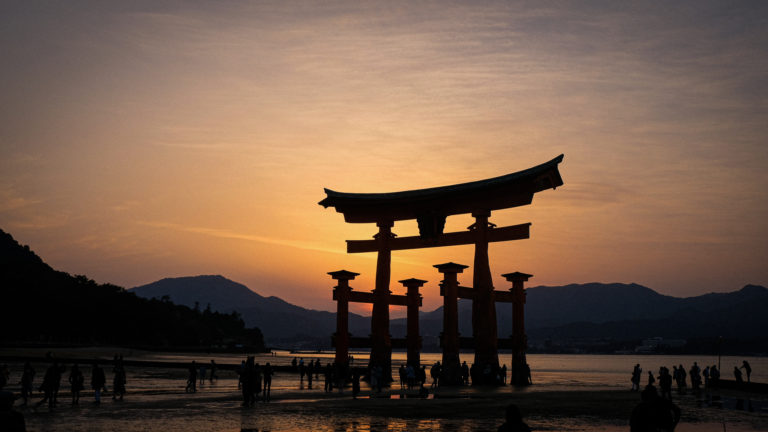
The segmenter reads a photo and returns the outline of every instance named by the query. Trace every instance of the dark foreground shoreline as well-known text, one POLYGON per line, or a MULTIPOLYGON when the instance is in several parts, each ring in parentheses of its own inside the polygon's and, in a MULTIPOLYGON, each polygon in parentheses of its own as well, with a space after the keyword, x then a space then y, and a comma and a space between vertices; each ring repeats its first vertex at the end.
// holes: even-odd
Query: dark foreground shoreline
MULTIPOLYGON (((470 392, 440 388, 433 399, 401 398, 398 390, 393 389, 378 395, 367 395, 354 401, 349 394, 309 394, 301 391, 283 391, 273 396, 273 401, 246 408, 241 406, 237 393, 219 394, 198 394, 193 397, 180 393, 164 393, 122 402, 107 402, 98 407, 87 404, 77 408, 62 407, 53 412, 42 409, 25 411, 29 430, 76 431, 126 430, 211 431, 269 430, 274 431, 307 430, 494 430, 501 423, 506 405, 517 404, 527 421, 536 430, 580 431, 595 430, 615 431, 628 430, 628 420, 639 399, 638 392, 607 390, 503 393, 485 389, 470 392)), ((768 430, 768 417, 763 413, 711 407, 699 404, 693 395, 674 398, 682 410, 681 424, 691 426, 686 430, 722 430, 721 424, 729 424, 729 430, 768 430)), ((741 395, 718 395, 724 400, 741 395)))

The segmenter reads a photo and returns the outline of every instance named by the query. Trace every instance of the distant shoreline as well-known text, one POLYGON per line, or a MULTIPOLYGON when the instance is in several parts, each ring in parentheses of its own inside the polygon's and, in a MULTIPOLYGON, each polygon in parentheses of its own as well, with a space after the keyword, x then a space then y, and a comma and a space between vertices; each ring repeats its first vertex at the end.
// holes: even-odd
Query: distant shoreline
MULTIPOLYGON (((268 347, 263 351, 255 350, 251 347, 238 347, 234 348, 201 346, 171 346, 127 345, 114 346, 85 344, 24 342, 12 342, 3 344, 3 349, 47 349, 52 351, 85 349, 122 351, 126 350, 143 351, 155 353, 210 354, 240 354, 244 355, 257 354, 268 354, 272 352, 286 352, 292 355, 333 354, 334 350, 330 347, 319 349, 293 349, 286 347, 268 347)), ((623 351, 619 352, 581 351, 548 351, 529 349, 526 354, 547 355, 591 355, 622 356, 711 356, 717 354, 710 351, 692 352, 643 352, 623 351)), ((723 351, 722 356, 768 357, 768 352, 733 353, 723 351)), ((441 350, 422 350, 421 354, 442 354, 441 350)), ((511 355, 511 350, 498 350, 500 355, 511 355)), ((405 349, 393 349, 392 353, 406 353, 405 349)), ((460 353, 471 353, 474 351, 461 349, 460 353)), ((366 350, 355 350, 354 352, 366 353, 366 350)))

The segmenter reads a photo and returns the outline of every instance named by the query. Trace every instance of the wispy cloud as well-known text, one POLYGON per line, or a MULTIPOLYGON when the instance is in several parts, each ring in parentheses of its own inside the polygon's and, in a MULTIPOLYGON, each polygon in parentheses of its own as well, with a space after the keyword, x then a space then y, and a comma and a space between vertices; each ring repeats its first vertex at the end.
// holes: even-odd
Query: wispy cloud
POLYGON ((40 230, 63 227, 70 222, 69 216, 64 214, 50 214, 46 215, 27 215, 20 219, 13 219, 7 222, 7 228, 14 230, 40 230))
POLYGON ((277 238, 236 232, 231 230, 214 228, 191 226, 166 222, 148 221, 141 221, 139 224, 156 228, 168 229, 222 238, 251 241, 284 246, 313 251, 340 254, 346 254, 345 250, 326 247, 309 242, 277 238))
POLYGON ((127 200, 111 206, 109 207, 112 211, 117 212, 124 212, 135 208, 141 205, 141 202, 134 200, 127 200))
POLYGON ((155 141, 151 143, 156 146, 191 150, 211 150, 220 151, 235 148, 235 146, 229 143, 217 142, 212 142, 208 141, 204 142, 191 142, 179 141, 175 142, 171 141, 155 141))
POLYGON ((20 209, 32 205, 41 203, 43 200, 25 197, 20 194, 12 187, 4 187, 0 186, 0 213, 20 209))
MULTIPOLYGON (((205 235, 220 238, 250 241, 283 246, 305 250, 344 255, 348 255, 344 249, 326 247, 316 243, 263 236, 237 232, 225 229, 191 226, 173 223, 153 221, 140 221, 139 224, 155 228, 166 229, 205 235)), ((416 260, 397 257, 392 257, 392 261, 398 263, 424 267, 426 263, 416 260)), ((376 256, 372 254, 358 254, 361 258, 372 259, 376 256)))

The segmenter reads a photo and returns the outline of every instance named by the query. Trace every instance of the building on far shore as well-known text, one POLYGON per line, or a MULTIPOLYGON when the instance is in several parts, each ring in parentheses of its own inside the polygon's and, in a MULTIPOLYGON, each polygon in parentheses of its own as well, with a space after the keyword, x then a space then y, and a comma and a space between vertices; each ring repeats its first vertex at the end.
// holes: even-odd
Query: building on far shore
POLYGON ((651 337, 653 338, 644 339, 641 345, 635 347, 635 353, 654 353, 658 352, 660 348, 664 347, 671 348, 680 348, 686 345, 686 340, 682 339, 665 339, 661 337, 651 337))

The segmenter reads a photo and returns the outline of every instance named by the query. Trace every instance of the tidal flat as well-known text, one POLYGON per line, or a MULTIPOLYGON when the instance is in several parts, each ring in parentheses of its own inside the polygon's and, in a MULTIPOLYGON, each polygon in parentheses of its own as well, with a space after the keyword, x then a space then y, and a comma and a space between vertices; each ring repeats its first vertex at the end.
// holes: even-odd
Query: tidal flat
MULTIPOLYGON (((47 406, 32 407, 43 395, 36 391, 27 407, 15 406, 24 414, 29 431, 143 431, 150 430, 188 432, 283 431, 413 431, 495 431, 503 421, 505 407, 513 403, 519 406, 528 424, 535 430, 558 431, 628 431, 630 414, 641 398, 623 382, 636 361, 651 369, 657 364, 691 363, 694 358, 618 356, 531 356, 529 358, 538 379, 536 385, 524 388, 502 387, 460 387, 431 389, 427 399, 419 398, 415 392, 402 391, 398 382, 378 394, 363 383, 359 398, 353 400, 349 386, 342 392, 324 393, 322 373, 310 389, 306 378, 302 383, 296 373, 277 372, 273 380, 271 402, 258 402, 254 407, 242 407, 236 372, 223 368, 217 371, 217 379, 201 381, 196 393, 185 393, 186 369, 166 367, 128 367, 127 392, 124 401, 114 401, 108 392, 99 406, 93 403, 88 364, 80 364, 86 375, 86 388, 78 405, 71 406, 67 372, 63 374, 58 406, 50 411, 47 406)), ((683 395, 673 392, 673 400, 682 409, 682 419, 676 431, 732 431, 739 432, 768 430, 768 395, 742 393, 734 391, 706 391, 696 395, 689 391, 683 395)), ((186 354, 121 351, 127 359, 201 363, 212 358, 209 354, 186 354)), ((114 350, 92 350, 56 351, 56 357, 68 367, 72 358, 97 357, 107 372, 108 388, 111 383, 111 367, 108 363, 114 350)), ((281 352, 278 356, 260 355, 256 358, 261 364, 288 365, 295 355, 281 352)), ((9 365, 11 376, 7 389, 18 394, 21 363, 1 360, 9 365)), ((0 357, 23 355, 42 358, 44 354, 38 351, 0 350, 0 357)), ((218 364, 238 364, 243 355, 222 355, 214 358, 218 364)), ((46 362, 34 362, 38 386, 47 366, 46 362)), ((327 353, 302 355, 307 360, 320 357, 324 364, 331 356, 327 353)), ((753 362, 761 368, 765 359, 756 357, 753 362)), ((427 355, 423 360, 426 365, 433 360, 427 355)))

